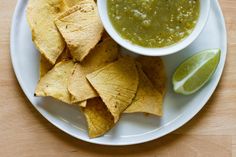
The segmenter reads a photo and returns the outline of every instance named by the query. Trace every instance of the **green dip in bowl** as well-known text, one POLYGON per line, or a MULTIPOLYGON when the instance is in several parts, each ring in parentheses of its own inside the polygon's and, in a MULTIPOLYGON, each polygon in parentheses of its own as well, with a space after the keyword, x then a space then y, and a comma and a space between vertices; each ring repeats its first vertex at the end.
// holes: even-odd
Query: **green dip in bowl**
POLYGON ((172 45, 180 41, 188 36, 193 30, 197 22, 199 15, 200 10, 198 5, 200 5, 199 0, 107 0, 108 15, 113 26, 120 35, 134 44, 144 47, 164 47, 172 45))

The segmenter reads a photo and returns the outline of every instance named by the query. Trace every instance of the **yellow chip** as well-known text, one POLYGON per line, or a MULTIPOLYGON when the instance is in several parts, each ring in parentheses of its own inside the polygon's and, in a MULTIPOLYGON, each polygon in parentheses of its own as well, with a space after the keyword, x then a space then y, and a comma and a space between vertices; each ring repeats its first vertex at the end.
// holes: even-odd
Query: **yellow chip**
MULTIPOLYGON (((40 57, 40 78, 42 78, 47 72, 53 68, 53 66, 42 54, 40 57)), ((61 55, 58 58, 56 62, 57 63, 61 62, 62 61, 70 60, 71 58, 70 53, 68 49, 69 48, 65 48, 61 55)))
POLYGON ((47 58, 51 64, 55 64, 56 61, 60 54, 62 53, 65 46, 65 42, 54 23, 55 18, 63 12, 64 12, 66 8, 63 0, 31 0, 28 2, 27 11, 27 19, 31 29, 32 35, 32 39, 40 53, 45 56, 46 60, 47 58))
POLYGON ((137 58, 137 61, 141 64, 142 68, 142 69, 147 76, 150 80, 156 89, 163 95, 165 95, 166 89, 166 83, 167 79, 165 69, 164 64, 161 58, 159 57, 151 57, 141 56, 137 58))
POLYGON ((82 101, 92 98, 97 97, 98 95, 97 93, 92 87, 89 83, 86 78, 86 74, 87 72, 80 64, 76 64, 74 68, 71 76, 70 77, 68 84, 68 89, 72 96, 72 100, 71 98, 72 103, 76 103, 82 101))
POLYGON ((101 36, 103 32, 103 26, 99 17, 97 7, 94 1, 95 0, 81 0, 78 5, 74 6, 58 17, 55 23, 65 40, 73 58, 78 61, 81 61, 89 54, 90 50, 94 48, 101 38, 101 36))
POLYGON ((114 61, 118 58, 118 45, 110 38, 103 41, 94 48, 90 54, 86 57, 82 63, 76 65, 74 70, 73 71, 71 78, 70 78, 68 87, 69 91, 72 95, 72 102, 75 103, 89 99, 93 98, 98 96, 97 92, 95 91, 87 80, 86 75, 104 66, 109 63, 110 63, 114 61))
POLYGON ((109 111, 110 111, 114 118, 114 122, 117 122, 119 118, 121 113, 130 105, 136 93, 138 85, 138 74, 135 62, 132 58, 126 56, 126 57, 121 58, 117 61, 108 65, 103 68, 96 71, 88 75, 87 74, 87 78, 92 85, 98 93, 107 107, 109 111))
POLYGON ((42 78, 47 72, 53 68, 53 65, 42 55, 40 55, 40 78, 42 78))
POLYGON ((111 129, 114 125, 114 121, 113 117, 103 102, 100 98, 94 98, 89 100, 88 100, 85 108, 82 108, 82 110, 86 118, 88 126, 89 136, 91 138, 93 138, 101 136, 111 129))
POLYGON ((125 111, 125 113, 131 113, 140 112, 147 113, 159 116, 162 116, 162 110, 163 98, 160 92, 157 90, 155 88, 142 70, 140 66, 138 69, 139 75, 139 83, 137 92, 135 97, 131 104, 125 111))
POLYGON ((74 6, 80 3, 80 1, 83 1, 81 0, 64 0, 67 7, 69 7, 69 8, 74 6))
POLYGON ((45 75, 41 78, 37 85, 35 92, 35 96, 50 96, 66 103, 71 103, 70 98, 71 95, 70 94, 67 88, 68 80, 71 74, 74 64, 72 61, 63 61, 59 63, 55 65, 56 66, 45 75))

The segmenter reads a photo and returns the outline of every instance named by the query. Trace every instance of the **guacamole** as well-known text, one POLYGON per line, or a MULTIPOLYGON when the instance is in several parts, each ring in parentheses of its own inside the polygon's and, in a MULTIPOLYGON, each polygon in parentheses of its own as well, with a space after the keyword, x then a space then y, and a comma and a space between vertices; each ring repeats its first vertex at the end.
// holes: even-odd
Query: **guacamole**
POLYGON ((200 8, 200 4, 199 0, 107 0, 108 10, 108 15, 114 27, 119 34, 124 38, 130 41, 135 44, 145 47, 149 47, 156 48, 164 47, 172 45, 180 41, 185 38, 191 33, 195 26, 197 22, 199 15, 200 8))

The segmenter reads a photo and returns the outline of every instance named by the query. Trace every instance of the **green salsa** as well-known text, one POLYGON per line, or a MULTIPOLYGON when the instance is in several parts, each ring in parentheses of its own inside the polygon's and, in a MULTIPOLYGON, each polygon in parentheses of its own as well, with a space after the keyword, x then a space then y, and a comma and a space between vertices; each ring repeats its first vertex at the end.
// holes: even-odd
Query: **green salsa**
POLYGON ((197 22, 199 15, 200 8, 200 4, 199 0, 107 0, 108 10, 108 15, 114 27, 119 34, 124 38, 130 41, 135 44, 145 47, 151 47, 153 48, 170 46, 180 41, 185 38, 191 33, 195 26, 197 22))

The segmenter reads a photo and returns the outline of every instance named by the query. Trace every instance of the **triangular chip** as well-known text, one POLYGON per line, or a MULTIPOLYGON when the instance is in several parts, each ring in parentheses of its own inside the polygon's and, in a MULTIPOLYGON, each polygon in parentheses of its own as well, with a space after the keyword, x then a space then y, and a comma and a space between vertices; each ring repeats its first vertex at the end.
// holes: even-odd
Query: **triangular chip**
MULTIPOLYGON (((47 72, 53 68, 53 66, 41 53, 40 58, 40 78, 42 78, 47 72)), ((67 47, 66 47, 62 53, 58 58, 56 62, 57 63, 61 62, 62 61, 70 60, 71 58, 70 52, 69 51, 67 47)))
POLYGON ((159 116, 163 115, 162 114, 162 108, 163 98, 160 92, 157 90, 155 88, 142 70, 140 66, 138 69, 139 75, 139 82, 138 89, 136 95, 131 104, 125 111, 125 113, 129 113, 142 112, 151 114, 159 116))
POLYGON ((167 76, 166 75, 164 64, 161 58, 159 57, 153 57, 141 56, 137 58, 137 61, 141 64, 142 68, 142 69, 146 75, 152 83, 157 90, 163 95, 165 95, 166 89, 167 76))
POLYGON ((91 138, 93 138, 101 136, 111 129, 114 125, 114 119, 113 117, 103 102, 100 98, 94 98, 87 101, 87 104, 85 108, 82 108, 82 110, 86 118, 88 126, 89 136, 91 138))
POLYGON ((27 19, 31 29, 32 35, 32 39, 34 42, 37 48, 40 52, 42 54, 48 59, 51 64, 55 64, 56 61, 59 56, 63 51, 65 46, 65 42, 54 23, 55 18, 63 12, 65 11, 66 7, 63 0, 29 0, 27 8, 27 19))
POLYGON ((96 91, 95 91, 89 83, 86 78, 86 74, 87 72, 80 64, 76 64, 74 68, 71 76, 70 77, 68 84, 68 89, 72 96, 72 100, 71 98, 72 103, 76 103, 82 101, 92 98, 97 97, 98 95, 96 91))
POLYGON ((136 93, 138 85, 138 74, 135 62, 132 58, 126 56, 121 58, 117 61, 108 65, 103 68, 96 71, 88 75, 87 74, 87 78, 92 85, 96 90, 101 98, 106 105, 108 109, 114 117, 114 121, 117 122, 119 118, 121 113, 130 105, 136 93))
POLYGON ((82 0, 64 0, 67 7, 72 7, 79 4, 81 2, 79 1, 84 1, 82 0))
POLYGON ((39 66, 40 70, 40 78, 42 78, 47 72, 53 68, 53 65, 42 55, 40 55, 40 68, 39 66))
POLYGON ((62 101, 66 103, 70 103, 70 96, 71 96, 67 88, 68 80, 71 74, 74 64, 72 61, 63 61, 57 64, 56 64, 54 68, 48 72, 45 76, 41 78, 37 85, 35 92, 35 96, 50 96, 54 98, 62 101))
POLYGON ((73 71, 71 78, 70 78, 68 87, 69 91, 72 95, 72 102, 75 103, 85 100, 93 98, 98 96, 97 92, 95 91, 86 78, 86 75, 114 61, 118 58, 118 46, 112 39, 108 38, 96 46, 92 51, 84 60, 84 61, 79 64, 76 65, 74 70, 73 71))
POLYGON ((101 38, 101 37, 103 30, 103 26, 99 17, 97 7, 94 1, 95 0, 81 0, 79 4, 71 8, 60 16, 59 16, 55 22, 58 28, 65 40, 70 50, 72 56, 75 60, 82 61, 89 53, 92 48, 94 48, 101 38))

